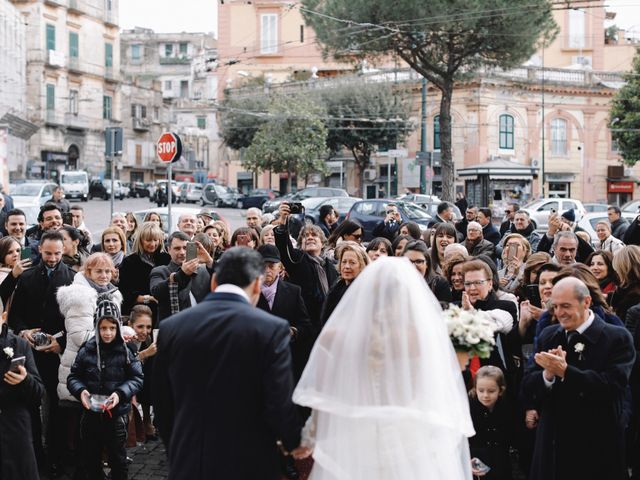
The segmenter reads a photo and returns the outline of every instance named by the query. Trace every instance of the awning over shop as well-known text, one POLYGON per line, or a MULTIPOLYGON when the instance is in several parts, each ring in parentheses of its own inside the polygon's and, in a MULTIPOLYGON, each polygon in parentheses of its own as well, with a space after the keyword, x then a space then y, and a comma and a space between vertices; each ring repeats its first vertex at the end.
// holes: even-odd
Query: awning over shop
POLYGON ((520 164, 508 160, 498 159, 457 170, 457 175, 463 179, 468 180, 476 179, 480 175, 488 175, 491 180, 511 180, 515 179, 526 180, 532 180, 538 173, 538 168, 520 164))

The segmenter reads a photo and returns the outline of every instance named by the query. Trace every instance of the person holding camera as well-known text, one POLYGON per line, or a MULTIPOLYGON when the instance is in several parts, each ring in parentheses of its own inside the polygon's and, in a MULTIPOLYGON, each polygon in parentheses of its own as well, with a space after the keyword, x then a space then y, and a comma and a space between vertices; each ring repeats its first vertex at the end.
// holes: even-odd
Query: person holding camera
MULTIPOLYGON (((63 247, 63 236, 58 232, 45 232, 41 238, 39 248, 42 260, 37 266, 27 270, 19 277, 8 317, 8 326, 35 347, 36 343, 35 334, 46 335, 46 346, 40 347, 34 352, 36 365, 44 383, 48 398, 47 407, 44 417, 48 423, 47 436, 49 477, 56 477, 60 474, 62 453, 61 448, 65 443, 65 432, 60 420, 57 389, 60 355, 67 343, 64 335, 56 339, 54 335, 65 331, 65 320, 57 303, 56 293, 59 288, 73 283, 75 272, 62 263, 63 247)), ((36 451, 38 456, 42 455, 40 411, 35 407, 32 411, 36 451)))
POLYGON ((198 242, 191 242, 187 234, 177 230, 169 236, 168 243, 169 253, 171 260, 169 264, 155 267, 151 271, 149 278, 151 296, 157 300, 158 306, 158 323, 170 316, 186 309, 202 301, 210 291, 210 282, 214 264, 213 259, 202 245, 198 242))
POLYGON ((326 239, 321 229, 315 225, 305 225, 301 230, 296 243, 301 248, 294 248, 290 238, 288 221, 291 214, 291 209, 289 203, 283 202, 279 208, 278 226, 274 230, 276 245, 279 251, 282 262, 289 276, 289 281, 301 288, 303 299, 315 330, 315 337, 322 327, 320 322, 322 307, 329 290, 336 282, 338 278, 338 273, 332 262, 326 259, 323 254, 326 239))
POLYGON ((387 238, 391 243, 398 234, 402 223, 402 218, 397 206, 395 204, 389 203, 386 208, 384 220, 381 220, 374 228, 372 233, 373 237, 380 237, 387 238))

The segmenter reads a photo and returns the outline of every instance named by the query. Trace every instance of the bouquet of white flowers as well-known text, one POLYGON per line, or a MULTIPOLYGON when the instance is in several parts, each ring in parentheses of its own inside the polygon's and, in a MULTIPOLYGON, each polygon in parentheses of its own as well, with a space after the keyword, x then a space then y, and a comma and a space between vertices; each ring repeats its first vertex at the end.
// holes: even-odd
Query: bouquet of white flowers
POLYGON ((495 324, 489 315, 485 312, 477 310, 468 311, 456 306, 451 306, 444 312, 450 338, 456 351, 465 352, 472 356, 477 356, 481 358, 488 358, 495 344, 494 334, 495 328, 495 324))

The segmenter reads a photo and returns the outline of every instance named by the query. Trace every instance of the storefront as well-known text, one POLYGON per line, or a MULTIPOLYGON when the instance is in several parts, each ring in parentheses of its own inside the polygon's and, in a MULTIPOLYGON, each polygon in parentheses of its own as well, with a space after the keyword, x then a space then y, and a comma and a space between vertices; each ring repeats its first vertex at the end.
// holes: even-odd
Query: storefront
POLYGON ((629 177, 625 177, 623 178, 615 178, 617 179, 609 178, 607 180, 607 200, 609 204, 613 204, 622 205, 632 200, 636 181, 637 180, 629 177))
POLYGON ((532 199, 532 182, 538 172, 537 168, 502 159, 499 159, 457 170, 457 176, 465 182, 465 191, 467 199, 470 205, 493 207, 499 209, 508 203, 513 202, 523 204, 532 199))

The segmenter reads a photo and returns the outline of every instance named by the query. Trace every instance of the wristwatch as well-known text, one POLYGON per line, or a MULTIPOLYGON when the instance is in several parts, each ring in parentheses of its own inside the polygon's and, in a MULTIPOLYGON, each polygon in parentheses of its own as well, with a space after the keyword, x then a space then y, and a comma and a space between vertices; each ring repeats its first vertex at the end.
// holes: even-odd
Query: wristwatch
POLYGON ((143 303, 146 304, 148 304, 149 303, 150 295, 144 295, 143 303))

